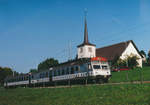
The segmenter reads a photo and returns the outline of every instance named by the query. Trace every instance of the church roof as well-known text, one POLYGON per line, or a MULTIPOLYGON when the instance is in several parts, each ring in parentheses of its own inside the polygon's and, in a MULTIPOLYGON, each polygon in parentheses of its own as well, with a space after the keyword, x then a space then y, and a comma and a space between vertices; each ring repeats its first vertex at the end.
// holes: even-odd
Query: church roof
POLYGON ((90 43, 88 39, 88 34, 87 25, 86 16, 85 18, 85 22, 84 35, 84 42, 76 47, 80 47, 85 45, 89 45, 94 46, 96 45, 90 43))
POLYGON ((131 42, 141 57, 142 57, 142 56, 136 46, 132 40, 128 40, 130 41, 123 42, 108 46, 100 48, 97 48, 96 51, 96 56, 101 56, 106 58, 107 59, 111 61, 112 60, 116 57, 120 57, 125 50, 129 44, 131 42))

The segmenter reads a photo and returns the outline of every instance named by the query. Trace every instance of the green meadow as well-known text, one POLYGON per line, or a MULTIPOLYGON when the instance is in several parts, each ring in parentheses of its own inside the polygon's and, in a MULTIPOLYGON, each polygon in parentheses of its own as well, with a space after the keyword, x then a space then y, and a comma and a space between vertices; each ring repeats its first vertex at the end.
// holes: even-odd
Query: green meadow
POLYGON ((86 85, 73 85, 72 87, 68 87, 46 88, 23 88, 5 89, 2 87, 0 87, 0 105, 150 105, 150 84, 132 84, 132 81, 142 81, 140 80, 149 81, 150 79, 150 67, 144 67, 142 70, 138 68, 134 69, 134 70, 118 72, 112 72, 112 77, 109 82, 112 83, 125 82, 129 82, 129 84, 121 84, 115 85, 109 84, 99 85, 95 84, 84 86, 86 85))
POLYGON ((150 81, 150 67, 144 67, 141 69, 142 68, 137 68, 127 71, 113 72, 112 71, 112 76, 109 82, 113 82, 111 83, 116 82, 114 83, 118 82, 116 83, 121 82, 126 82, 141 81, 150 81))
POLYGON ((150 84, 123 84, 121 85, 99 85, 79 86, 75 86, 68 88, 25 88, 7 89, 1 88, 0 91, 0 105, 149 105, 150 103, 150 84))

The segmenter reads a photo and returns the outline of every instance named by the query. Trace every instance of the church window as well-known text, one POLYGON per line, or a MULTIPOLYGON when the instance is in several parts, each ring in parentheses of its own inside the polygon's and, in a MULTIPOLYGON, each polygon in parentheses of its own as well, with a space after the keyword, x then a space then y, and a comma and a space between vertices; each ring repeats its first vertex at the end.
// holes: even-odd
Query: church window
POLYGON ((83 52, 83 48, 80 48, 80 53, 82 53, 83 52))
POLYGON ((90 46, 88 49, 89 52, 92 52, 92 48, 90 46))

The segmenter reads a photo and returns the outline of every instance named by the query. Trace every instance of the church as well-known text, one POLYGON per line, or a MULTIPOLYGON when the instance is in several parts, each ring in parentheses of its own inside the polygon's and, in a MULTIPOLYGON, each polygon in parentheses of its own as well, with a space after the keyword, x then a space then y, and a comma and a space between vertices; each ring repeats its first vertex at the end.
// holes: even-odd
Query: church
POLYGON ((116 44, 110 45, 100 48, 96 48, 96 45, 95 44, 91 44, 88 39, 87 23, 86 18, 85 16, 85 20, 84 25, 85 23, 84 30, 84 39, 83 43, 77 46, 77 55, 78 59, 83 58, 88 58, 97 57, 101 56, 99 57, 104 57, 110 62, 114 60, 116 56, 123 60, 126 59, 127 56, 134 55, 138 57, 137 61, 138 63, 138 67, 142 67, 142 60, 143 56, 140 53, 134 42, 131 40, 125 42, 121 42, 116 44))

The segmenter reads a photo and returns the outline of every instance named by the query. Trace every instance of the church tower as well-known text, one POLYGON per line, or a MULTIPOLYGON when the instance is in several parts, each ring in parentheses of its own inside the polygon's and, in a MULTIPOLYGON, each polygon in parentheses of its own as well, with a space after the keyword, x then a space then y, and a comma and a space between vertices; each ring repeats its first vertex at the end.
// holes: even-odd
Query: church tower
POLYGON ((83 43, 77 46, 78 58, 78 59, 83 58, 91 58, 96 56, 96 51, 95 53, 96 49, 96 46, 95 45, 90 43, 88 39, 88 35, 87 24, 86 17, 85 15, 85 20, 84 25, 85 23, 84 32, 84 39, 83 43))

